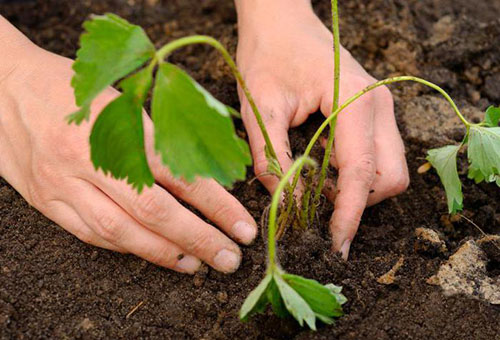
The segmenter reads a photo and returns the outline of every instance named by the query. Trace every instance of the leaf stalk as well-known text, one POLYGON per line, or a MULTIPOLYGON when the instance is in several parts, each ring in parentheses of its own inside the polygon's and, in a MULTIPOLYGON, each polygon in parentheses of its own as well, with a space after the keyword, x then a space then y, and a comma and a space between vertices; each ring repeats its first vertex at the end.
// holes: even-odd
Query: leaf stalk
MULTIPOLYGON (((325 120, 319 127, 307 146, 303 156, 309 156, 310 153, 314 145, 319 138, 324 129, 329 126, 330 122, 337 118, 338 114, 344 110, 347 107, 365 94, 381 86, 404 81, 411 81, 423 84, 438 91, 450 104, 457 115, 466 127, 468 132, 470 127, 474 125, 469 122, 461 113, 454 101, 448 94, 447 92, 437 85, 420 78, 411 76, 402 76, 398 77, 394 77, 379 81, 371 85, 360 91, 351 97, 329 116, 325 120)), ((291 186, 292 190, 290 192, 294 191, 298 183, 302 168, 302 166, 297 169, 291 186)))

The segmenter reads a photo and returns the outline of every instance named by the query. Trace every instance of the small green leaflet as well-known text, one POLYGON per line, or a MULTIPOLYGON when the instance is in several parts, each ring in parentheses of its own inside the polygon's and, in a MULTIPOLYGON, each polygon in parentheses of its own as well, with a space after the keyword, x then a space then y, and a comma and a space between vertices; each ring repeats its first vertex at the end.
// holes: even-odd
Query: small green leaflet
POLYGON ((337 299, 336 294, 340 294, 345 299, 343 295, 339 293, 335 293, 327 287, 314 280, 304 278, 300 276, 289 274, 283 274, 283 278, 309 305, 315 313, 329 317, 338 317, 343 315, 342 308, 337 299))
POLYGON ((266 291, 272 279, 273 279, 272 274, 268 273, 265 277, 260 283, 248 296, 244 302, 239 312, 239 316, 241 320, 246 321, 251 315, 263 312, 266 305, 268 301, 267 298, 266 291))
POLYGON ((152 116, 155 127, 155 149, 161 154, 163 161, 176 177, 182 176, 188 181, 193 181, 196 176, 215 178, 221 185, 230 186, 237 180, 244 180, 246 172, 246 166, 252 164, 248 145, 236 135, 229 111, 226 106, 217 100, 198 84, 186 73, 174 65, 167 63, 162 63, 159 68, 153 93, 152 108, 152 116))
POLYGON ((337 286, 332 283, 328 284, 326 284, 325 287, 329 289, 334 295, 337 300, 337 302, 341 305, 345 304, 347 302, 347 298, 340 292, 342 292, 342 288, 341 286, 337 286))
POLYGON ((129 23, 125 20, 113 14, 108 14, 101 16, 93 16, 91 20, 84 22, 85 33, 81 35, 80 42, 81 46, 77 53, 77 58, 72 68, 75 72, 71 84, 74 88, 76 103, 80 109, 68 117, 68 121, 80 124, 84 119, 88 119, 90 112, 90 106, 95 97, 106 88, 135 70, 155 55, 155 48, 141 27, 129 23))
POLYGON ((152 186, 154 179, 147 162, 144 143, 143 116, 142 106, 151 86, 152 78, 151 70, 146 68, 124 80, 119 84, 123 91, 120 96, 105 107, 95 122, 90 136, 91 158, 97 171, 100 167, 106 175, 109 171, 114 178, 120 179, 127 178, 127 182, 140 193, 145 185, 152 186))
POLYGON ((498 107, 490 106, 487 110, 485 116, 485 120, 484 122, 490 127, 498 127, 498 126, 500 119, 500 107, 498 107))
POLYGON ((275 280, 273 279, 270 283, 266 291, 268 301, 271 303, 272 309, 274 314, 281 318, 288 317, 289 313, 282 298, 279 290, 275 280))
POLYGON ((449 145, 441 148, 432 149, 428 151, 427 159, 437 171, 446 191, 449 213, 452 214, 462 210, 463 208, 463 202, 462 185, 459 178, 457 168, 457 154, 461 146, 449 145))
POLYGON ((314 280, 306 279, 300 276, 284 273, 280 270, 277 270, 272 273, 268 273, 261 283, 249 294, 242 307, 239 314, 241 320, 245 321, 254 314, 265 312, 266 304, 270 303, 275 314, 282 318, 291 315, 303 326, 304 322, 312 329, 316 331, 316 318, 327 324, 332 324, 334 321, 333 317, 339 317, 343 315, 342 309, 341 305, 347 301, 345 297, 341 292, 341 287, 336 286, 331 284, 324 286, 314 280))
POLYGON ((279 274, 275 273, 273 276, 286 307, 289 311, 299 323, 303 327, 304 320, 312 330, 316 330, 316 317, 314 312, 305 300, 286 282, 284 280, 279 274))
POLYGON ((476 184, 483 181, 490 182, 496 182, 500 187, 500 182, 499 178, 500 174, 500 127, 488 127, 472 126, 470 129, 468 141, 468 150, 469 170, 468 177, 475 180, 476 184))

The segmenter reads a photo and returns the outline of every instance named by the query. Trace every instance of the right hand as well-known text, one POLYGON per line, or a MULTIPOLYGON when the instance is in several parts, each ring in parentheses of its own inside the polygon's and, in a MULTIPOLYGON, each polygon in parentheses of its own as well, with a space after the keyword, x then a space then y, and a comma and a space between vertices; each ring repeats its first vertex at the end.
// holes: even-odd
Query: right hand
POLYGON ((37 48, 0 16, 0 30, 10 30, 8 38, 0 37, 0 49, 10 51, 6 59, 0 56, 0 174, 36 209, 84 242, 116 251, 134 254, 156 264, 184 273, 194 273, 203 261, 217 270, 228 273, 236 271, 241 261, 241 250, 225 233, 241 243, 250 244, 258 233, 256 223, 243 206, 230 194, 213 180, 201 179, 189 184, 179 179, 174 179, 153 149, 153 124, 145 112, 143 117, 148 161, 157 182, 150 188, 145 188, 140 195, 123 181, 115 180, 94 169, 90 160, 89 135, 93 122, 102 108, 120 93, 110 87, 94 101, 90 122, 83 122, 81 126, 67 124, 65 116, 77 110, 70 82, 73 74, 71 60, 37 48), (176 197, 193 206, 218 226, 222 231, 205 222, 180 204, 176 197))

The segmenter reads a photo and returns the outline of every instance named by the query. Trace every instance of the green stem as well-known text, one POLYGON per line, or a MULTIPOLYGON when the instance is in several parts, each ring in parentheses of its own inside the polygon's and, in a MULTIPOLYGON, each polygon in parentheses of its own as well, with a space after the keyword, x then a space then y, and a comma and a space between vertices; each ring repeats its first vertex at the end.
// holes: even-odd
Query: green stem
POLYGON ((305 156, 301 156, 296 160, 287 172, 281 179, 272 197, 271 207, 269 212, 268 237, 268 267, 270 271, 275 270, 277 262, 276 259, 276 231, 277 213, 280 201, 280 199, 285 188, 289 184, 289 180, 294 173, 300 168, 301 169, 306 163, 312 165, 310 166, 315 166, 315 162, 309 158, 305 156))
MULTIPOLYGON (((378 87, 398 82, 407 81, 412 81, 423 84, 436 90, 449 102, 456 114, 464 124, 468 131, 472 124, 466 120, 464 116, 460 112, 454 101, 452 99, 442 88, 432 83, 420 78, 409 76, 402 76, 387 79, 377 82, 365 88, 350 98, 325 120, 317 130, 307 146, 303 156, 308 156, 316 142, 325 128, 329 125, 329 123, 337 117, 340 112, 359 98, 368 92, 378 87)), ((300 167, 296 173, 292 185, 292 193, 295 189, 299 180, 302 167, 300 167)))
POLYGON ((309 222, 311 199, 314 178, 316 173, 315 168, 309 168, 305 180, 305 191, 302 198, 302 203, 301 210, 299 216, 300 226, 306 229, 309 225, 309 222))
MULTIPOLYGON (((334 74, 333 101, 331 114, 333 114, 337 109, 339 105, 340 75, 340 48, 339 25, 338 2, 337 0, 331 0, 332 22, 332 28, 334 43, 334 74)), ((314 195, 311 208, 310 219, 313 220, 315 215, 316 209, 319 204, 320 198, 326 177, 334 141, 334 136, 336 123, 336 119, 333 119, 330 123, 330 128, 329 135, 320 172, 319 180, 314 195)))
POLYGON ((208 44, 220 52, 223 58, 230 68, 241 88, 253 112, 264 139, 270 155, 277 163, 278 161, 277 155, 275 151, 267 130, 264 124, 262 117, 248 88, 243 78, 231 56, 229 53, 221 43, 215 39, 209 36, 199 35, 194 35, 192 36, 184 37, 173 41, 165 45, 157 51, 156 58, 161 62, 174 51, 185 46, 195 44, 208 44))

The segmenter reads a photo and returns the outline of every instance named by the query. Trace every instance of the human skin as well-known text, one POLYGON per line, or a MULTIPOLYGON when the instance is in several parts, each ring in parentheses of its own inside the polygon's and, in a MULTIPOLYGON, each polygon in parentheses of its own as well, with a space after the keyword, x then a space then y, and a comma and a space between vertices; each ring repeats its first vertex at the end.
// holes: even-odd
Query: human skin
MULTIPOLYGON (((331 33, 314 13, 310 0, 236 0, 239 38, 237 52, 237 64, 260 110, 281 164, 285 171, 292 163, 288 134, 288 130, 304 123, 310 114, 319 110, 327 117, 331 112, 333 97, 333 75, 334 69, 333 38, 331 33)), ((409 178, 403 143, 395 120, 393 99, 388 89, 383 87, 366 94, 339 115, 335 131, 335 142, 330 164, 338 169, 339 174, 335 189, 330 181, 326 195, 334 204, 335 208, 330 222, 333 250, 342 252, 343 257, 347 259, 350 247, 358 228, 364 208, 405 191, 409 184, 409 178)), ((248 133, 254 161, 255 173, 269 191, 273 192, 279 182, 275 176, 267 175, 267 163, 264 150, 264 141, 247 101, 240 91, 241 113, 248 133)), ((375 81, 345 49, 341 47, 340 103, 375 81)))
POLYGON ((241 252, 238 246, 230 237, 244 244, 251 244, 257 232, 256 223, 243 206, 222 187, 213 180, 202 179, 190 184, 172 177, 153 150, 153 124, 145 112, 143 116, 148 161, 156 180, 152 188, 145 188, 140 196, 123 181, 118 181, 95 170, 91 162, 88 139, 93 122, 100 111, 119 93, 110 87, 93 103, 90 122, 84 122, 81 126, 69 125, 65 119, 67 115, 77 110, 70 82, 73 74, 71 60, 51 53, 36 46, 0 16, 0 137, 0 174, 33 206, 49 218, 83 241, 104 248, 137 255, 153 263, 185 273, 194 273, 203 261, 220 271, 228 273, 237 270, 241 260, 241 252), (175 198, 181 199, 196 208, 222 230, 208 224, 180 204, 175 198))

